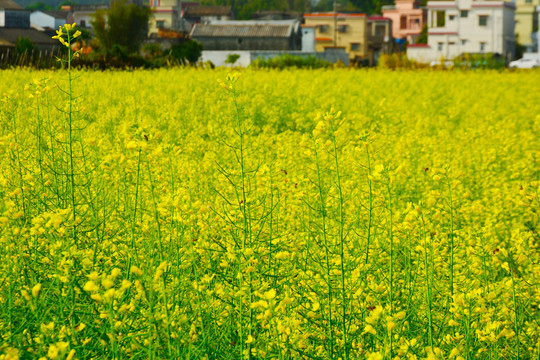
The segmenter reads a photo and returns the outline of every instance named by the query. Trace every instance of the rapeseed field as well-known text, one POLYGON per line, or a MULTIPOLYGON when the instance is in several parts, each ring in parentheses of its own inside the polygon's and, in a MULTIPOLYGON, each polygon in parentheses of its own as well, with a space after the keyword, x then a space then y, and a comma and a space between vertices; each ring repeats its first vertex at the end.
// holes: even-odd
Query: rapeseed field
POLYGON ((187 69, 117 72, 12 70, 1 72, 0 155, 0 359, 539 359, 540 333, 540 162, 540 72, 407 72, 340 70, 240 71, 187 69))

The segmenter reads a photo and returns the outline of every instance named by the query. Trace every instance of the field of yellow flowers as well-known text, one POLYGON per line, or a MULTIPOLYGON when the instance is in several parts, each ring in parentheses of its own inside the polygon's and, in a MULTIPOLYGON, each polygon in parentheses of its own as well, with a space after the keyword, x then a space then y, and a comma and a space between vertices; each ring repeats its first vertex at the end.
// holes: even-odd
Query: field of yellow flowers
POLYGON ((540 100, 540 72, 406 72, 343 70, 244 71, 228 75, 226 70, 177 69, 151 71, 117 72, 12 70, 0 73, 0 248, 0 359, 540 359, 540 100))

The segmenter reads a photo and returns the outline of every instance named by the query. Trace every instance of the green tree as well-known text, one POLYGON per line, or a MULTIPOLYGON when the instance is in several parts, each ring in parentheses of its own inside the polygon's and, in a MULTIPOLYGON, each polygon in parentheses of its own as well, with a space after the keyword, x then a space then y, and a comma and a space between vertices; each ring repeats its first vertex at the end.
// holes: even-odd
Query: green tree
POLYGON ((418 44, 427 44, 428 40, 428 27, 425 23, 418 38, 416 42, 418 44))
POLYGON ((116 49, 125 54, 131 54, 138 51, 143 41, 147 37, 148 29, 148 25, 151 14, 151 9, 147 7, 141 7, 132 3, 128 3, 124 0, 111 2, 110 8, 106 10, 99 10, 93 14, 93 20, 90 22, 94 30, 95 36, 103 50, 109 55, 116 49))
POLYGON ((63 6, 70 6, 77 5, 78 3, 74 1, 71 1, 67 0, 62 2, 56 7, 56 10, 61 10, 63 6))
POLYGON ((169 51, 169 55, 175 60, 183 64, 194 64, 198 61, 202 54, 202 45, 194 40, 189 40, 181 44, 172 46, 169 51))
POLYGON ((233 64, 237 62, 236 61, 240 58, 240 55, 238 54, 229 54, 226 60, 225 61, 226 64, 235 65, 233 64))
POLYGON ((51 10, 51 7, 47 4, 41 1, 39 1, 31 5, 26 6, 25 9, 26 10, 36 11, 41 10, 51 10))
POLYGON ((15 46, 15 52, 18 54, 30 54, 35 50, 35 46, 34 45, 30 39, 25 37, 19 36, 17 39, 15 46))

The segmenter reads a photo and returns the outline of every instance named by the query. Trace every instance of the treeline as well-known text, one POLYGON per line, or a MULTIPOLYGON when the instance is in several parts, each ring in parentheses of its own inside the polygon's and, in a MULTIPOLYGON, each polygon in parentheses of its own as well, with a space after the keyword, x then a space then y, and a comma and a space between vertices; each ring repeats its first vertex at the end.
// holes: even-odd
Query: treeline
MULTIPOLYGON (((334 7, 334 0, 320 0, 316 1, 304 0, 200 0, 203 5, 231 5, 237 19, 250 19, 256 11, 273 10, 277 10, 287 12, 300 12, 298 13, 333 11, 334 7)), ((360 12, 368 14, 380 14, 383 5, 394 5, 394 0, 336 0, 337 10, 348 12, 360 12)), ((421 5, 425 5, 428 0, 421 0, 421 5)))

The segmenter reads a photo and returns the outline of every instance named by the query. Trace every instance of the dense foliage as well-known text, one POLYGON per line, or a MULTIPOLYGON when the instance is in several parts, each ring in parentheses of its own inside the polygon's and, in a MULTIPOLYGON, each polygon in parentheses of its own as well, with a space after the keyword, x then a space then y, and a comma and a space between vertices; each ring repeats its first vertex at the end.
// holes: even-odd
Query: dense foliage
POLYGON ((226 74, 224 70, 183 69, 129 72, 75 71, 69 81, 67 72, 4 71, 0 115, 0 359, 34 358, 51 359, 127 358, 134 359, 308 359, 530 359, 539 357, 540 205, 539 192, 540 72, 432 72, 324 70, 246 70, 239 76, 226 74))
POLYGON ((141 7, 133 3, 129 3, 125 0, 112 1, 109 9, 96 11, 93 15, 91 23, 95 36, 99 43, 100 51, 108 55, 113 55, 124 54, 129 55, 137 52, 142 44, 143 40, 147 38, 149 20, 152 13, 150 7, 141 7))

